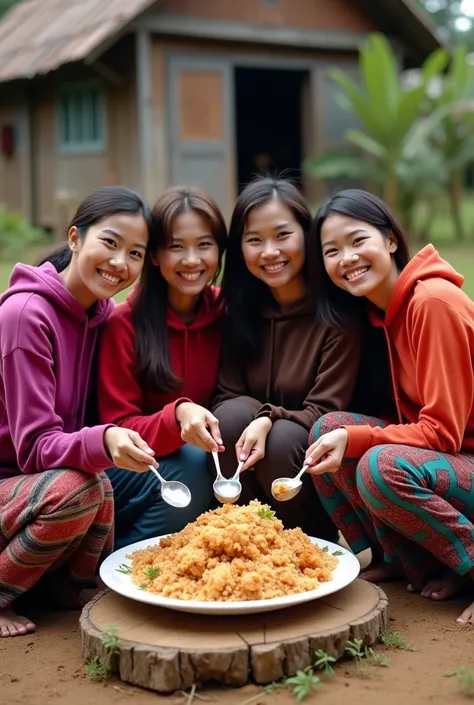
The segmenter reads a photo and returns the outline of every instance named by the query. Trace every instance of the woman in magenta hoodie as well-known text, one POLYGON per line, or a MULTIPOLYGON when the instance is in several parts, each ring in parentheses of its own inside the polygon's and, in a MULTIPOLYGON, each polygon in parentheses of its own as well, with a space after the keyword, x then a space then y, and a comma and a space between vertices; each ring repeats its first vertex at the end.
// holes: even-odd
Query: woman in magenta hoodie
POLYGON ((19 264, 14 268, 8 289, 0 300, 0 637, 25 634, 35 629, 34 623, 12 611, 12 603, 43 578, 52 593, 59 586, 76 592, 94 578, 100 559, 110 550, 113 539, 113 504, 110 483, 103 471, 113 462, 136 472, 145 471, 150 462, 156 465, 151 450, 135 431, 104 425, 87 426, 87 407, 92 378, 91 374, 99 329, 112 309, 111 297, 132 284, 140 273, 148 249, 151 217, 147 207, 137 194, 122 188, 104 188, 88 196, 80 206, 68 230, 68 243, 36 267, 19 264))
POLYGON ((135 429, 156 452, 165 479, 183 481, 191 488, 192 502, 186 509, 172 509, 161 500, 158 483, 153 477, 133 475, 117 467, 108 472, 114 490, 116 530, 116 547, 122 547, 139 540, 177 531, 208 509, 212 498, 212 481, 207 469, 207 452, 223 449, 217 420, 208 410, 216 387, 221 341, 223 305, 216 289, 210 286, 217 278, 226 244, 227 232, 223 217, 212 198, 197 188, 174 187, 167 190, 154 206, 153 213, 158 247, 145 263, 139 286, 111 315, 103 331, 99 361, 99 408, 101 421, 135 429))

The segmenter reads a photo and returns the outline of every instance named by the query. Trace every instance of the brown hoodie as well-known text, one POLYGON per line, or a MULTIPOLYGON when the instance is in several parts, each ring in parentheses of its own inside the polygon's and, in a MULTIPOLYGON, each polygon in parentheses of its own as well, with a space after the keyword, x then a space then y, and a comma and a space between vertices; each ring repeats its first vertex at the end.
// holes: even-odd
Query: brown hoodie
POLYGON ((227 348, 222 355, 217 393, 214 403, 214 410, 226 400, 238 397, 244 398, 254 404, 258 416, 267 416, 272 420, 287 419, 297 423, 309 430, 319 417, 328 412, 346 409, 351 399, 359 366, 360 354, 360 336, 357 328, 345 331, 332 328, 317 321, 313 305, 307 299, 270 310, 264 315, 263 353, 252 364, 240 360, 227 348))

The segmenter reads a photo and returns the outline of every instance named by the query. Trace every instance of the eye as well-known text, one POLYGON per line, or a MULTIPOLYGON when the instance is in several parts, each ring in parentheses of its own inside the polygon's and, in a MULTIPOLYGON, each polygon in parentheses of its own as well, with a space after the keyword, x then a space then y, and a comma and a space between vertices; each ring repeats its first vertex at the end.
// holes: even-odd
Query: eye
POLYGON ((260 239, 254 236, 252 237, 250 237, 245 240, 245 244, 258 244, 260 241, 260 239))
POLYGON ((359 236, 361 237, 356 237, 353 242, 354 245, 360 244, 368 238, 364 236, 359 236))
POLYGON ((337 253, 337 249, 335 248, 331 248, 324 251, 323 256, 329 256, 333 255, 337 253))
POLYGON ((277 237, 280 238, 288 236, 292 234, 292 232, 288 231, 280 231, 282 232, 278 233, 277 237))
POLYGON ((204 241, 199 244, 199 247, 203 248, 207 248, 212 246, 216 243, 213 241, 204 241))
POLYGON ((115 248, 116 248, 117 245, 115 240, 113 238, 107 237, 102 238, 102 239, 106 244, 115 248))
POLYGON ((182 249, 183 249, 181 244, 176 243, 172 243, 169 247, 170 250, 174 251, 178 251, 182 249))
POLYGON ((143 257, 143 253, 140 251, 131 251, 130 254, 131 256, 136 257, 142 259, 143 257))

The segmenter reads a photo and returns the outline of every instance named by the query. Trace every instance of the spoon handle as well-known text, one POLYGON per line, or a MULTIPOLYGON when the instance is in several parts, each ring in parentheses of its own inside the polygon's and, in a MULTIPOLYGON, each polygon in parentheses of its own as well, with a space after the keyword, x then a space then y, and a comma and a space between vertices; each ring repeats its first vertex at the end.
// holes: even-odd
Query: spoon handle
POLYGON ((298 481, 302 478, 301 477, 309 467, 308 465, 304 465, 300 471, 294 479, 297 481, 298 481))
POLYGON ((216 481, 218 479, 224 479, 221 472, 219 459, 217 451, 212 451, 212 455, 216 469, 217 473, 216 481))
POLYGON ((148 465, 149 469, 154 473, 161 483, 162 485, 166 483, 166 482, 162 476, 160 474, 157 469, 155 469, 152 465, 148 465))
POLYGON ((232 478, 230 479, 233 481, 238 480, 239 478, 239 476, 245 461, 241 461, 238 466, 236 472, 232 478))

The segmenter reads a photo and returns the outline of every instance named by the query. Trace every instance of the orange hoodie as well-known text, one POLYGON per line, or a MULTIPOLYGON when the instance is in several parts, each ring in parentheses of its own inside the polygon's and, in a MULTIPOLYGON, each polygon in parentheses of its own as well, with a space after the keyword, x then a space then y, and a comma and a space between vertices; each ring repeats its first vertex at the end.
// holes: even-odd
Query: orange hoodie
POLYGON ((384 327, 389 350, 393 385, 400 425, 393 424, 384 428, 364 426, 345 426, 350 436, 345 456, 359 459, 370 447, 382 444, 401 444, 448 453, 474 452, 474 384, 473 363, 474 341, 474 304, 460 288, 464 279, 438 253, 432 245, 428 245, 413 258, 400 274, 384 318, 372 312, 372 324, 384 327))

